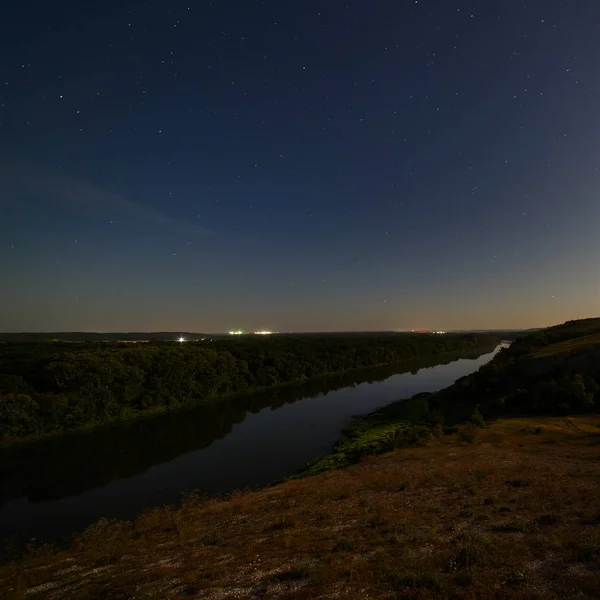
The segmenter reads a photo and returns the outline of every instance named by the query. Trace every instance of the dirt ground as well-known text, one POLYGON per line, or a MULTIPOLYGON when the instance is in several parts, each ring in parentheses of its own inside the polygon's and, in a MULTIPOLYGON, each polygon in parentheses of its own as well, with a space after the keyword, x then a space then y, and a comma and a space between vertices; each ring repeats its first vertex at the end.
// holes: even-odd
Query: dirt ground
POLYGON ((158 508, 139 517, 135 522, 98 523, 76 539, 70 549, 56 553, 40 548, 18 563, 0 565, 0 598, 42 599, 197 598, 220 600, 237 598, 322 599, 446 598, 483 599, 600 598, 600 416, 503 420, 479 430, 473 443, 462 442, 456 434, 432 441, 429 446, 400 451, 368 459, 353 467, 286 483, 257 492, 235 494, 224 500, 189 499, 181 508, 158 508))

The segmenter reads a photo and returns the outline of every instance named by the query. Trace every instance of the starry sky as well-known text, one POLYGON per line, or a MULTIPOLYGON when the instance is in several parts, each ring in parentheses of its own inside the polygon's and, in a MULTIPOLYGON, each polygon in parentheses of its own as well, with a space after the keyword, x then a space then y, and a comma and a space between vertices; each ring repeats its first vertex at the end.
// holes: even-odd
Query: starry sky
POLYGON ((507 328, 537 327, 599 314, 600 210, 600 4, 595 0, 408 0, 266 0, 50 2, 34 1, 7 4, 0 26, 0 331, 227 331, 231 329, 290 331, 507 328))

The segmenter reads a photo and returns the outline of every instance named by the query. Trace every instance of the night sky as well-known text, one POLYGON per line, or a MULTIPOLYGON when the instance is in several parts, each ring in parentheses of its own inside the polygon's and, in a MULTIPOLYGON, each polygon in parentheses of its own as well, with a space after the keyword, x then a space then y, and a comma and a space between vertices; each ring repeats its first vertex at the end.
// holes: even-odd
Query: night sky
POLYGON ((0 21, 0 331, 226 331, 233 328, 284 331, 537 327, 600 313, 599 271, 600 249, 600 3, 596 0, 417 0, 268 0, 158 1, 64 2, 10 2, 0 21))

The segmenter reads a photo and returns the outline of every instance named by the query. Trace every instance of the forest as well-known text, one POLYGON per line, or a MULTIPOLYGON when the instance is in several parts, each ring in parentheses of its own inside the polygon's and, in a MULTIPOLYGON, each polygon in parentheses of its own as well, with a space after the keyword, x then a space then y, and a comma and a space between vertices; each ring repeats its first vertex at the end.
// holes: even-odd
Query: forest
POLYGON ((172 342, 132 343, 62 343, 4 344, 0 346, 0 442, 6 443, 15 439, 62 432, 100 424, 111 420, 129 418, 150 410, 164 410, 241 393, 257 391, 282 384, 305 381, 311 378, 400 363, 419 358, 429 358, 443 353, 495 346, 499 340, 490 334, 444 335, 389 335, 364 334, 355 336, 276 336, 265 338, 251 337, 179 343, 172 342))

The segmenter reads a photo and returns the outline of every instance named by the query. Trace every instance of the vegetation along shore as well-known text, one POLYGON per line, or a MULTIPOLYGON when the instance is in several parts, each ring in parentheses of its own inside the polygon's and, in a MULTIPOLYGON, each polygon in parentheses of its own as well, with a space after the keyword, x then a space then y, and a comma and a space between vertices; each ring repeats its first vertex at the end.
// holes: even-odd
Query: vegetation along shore
POLYGON ((259 391, 279 385, 305 381, 313 378, 434 357, 447 353, 495 346, 499 340, 490 334, 434 335, 371 334, 356 336, 279 336, 257 339, 253 337, 184 343, 162 342, 142 344, 66 343, 6 344, 0 346, 0 443, 8 444, 18 439, 59 433, 179 407, 199 402, 220 399, 236 394, 259 391))
POLYGON ((252 598, 438 598, 579 599, 596 598, 600 583, 600 519, 597 502, 600 491, 600 416, 597 409, 600 402, 600 318, 568 323, 523 336, 474 374, 435 394, 421 394, 407 402, 394 404, 352 422, 332 452, 345 457, 312 467, 312 472, 256 492, 238 492, 219 498, 189 497, 181 506, 155 508, 126 523, 101 521, 74 538, 69 548, 35 547, 0 566, 1 598, 252 598))

